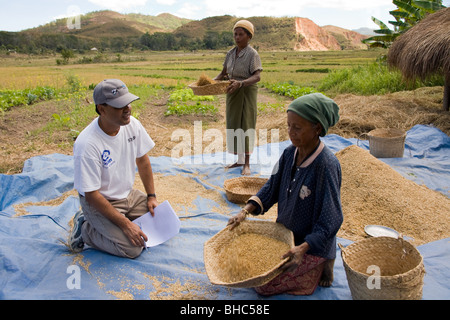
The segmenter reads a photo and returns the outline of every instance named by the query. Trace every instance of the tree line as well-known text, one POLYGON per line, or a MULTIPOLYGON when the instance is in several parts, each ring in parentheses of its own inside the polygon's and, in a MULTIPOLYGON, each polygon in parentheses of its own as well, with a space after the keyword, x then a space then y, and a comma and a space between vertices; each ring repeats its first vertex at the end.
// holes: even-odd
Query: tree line
POLYGON ((0 53, 5 53, 15 52, 29 54, 62 53, 64 49, 79 53, 84 53, 90 50, 94 47, 101 51, 109 51, 118 53, 133 50, 140 50, 144 51, 149 50, 156 51, 189 50, 189 51, 206 49, 214 50, 227 48, 233 45, 234 41, 232 32, 222 32, 208 31, 202 38, 159 32, 152 34, 146 33, 139 37, 117 37, 93 39, 82 38, 72 34, 45 34, 22 32, 10 32, 0 31, 0 53))
POLYGON ((203 38, 196 38, 188 37, 185 35, 175 35, 171 33, 166 33, 158 32, 151 35, 148 32, 140 37, 140 43, 143 48, 148 50, 159 51, 182 50, 192 50, 207 49, 213 50, 226 48, 234 44, 233 33, 231 32, 224 32, 208 31, 203 38))

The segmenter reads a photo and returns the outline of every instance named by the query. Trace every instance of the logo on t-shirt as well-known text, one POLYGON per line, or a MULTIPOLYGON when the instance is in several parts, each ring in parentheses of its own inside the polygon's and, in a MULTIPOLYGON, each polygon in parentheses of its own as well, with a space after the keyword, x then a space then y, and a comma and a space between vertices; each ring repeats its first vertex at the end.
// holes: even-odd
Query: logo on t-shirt
POLYGON ((111 157, 110 155, 110 151, 109 150, 105 150, 104 152, 103 150, 102 158, 103 166, 104 168, 108 168, 112 166, 115 162, 111 157))

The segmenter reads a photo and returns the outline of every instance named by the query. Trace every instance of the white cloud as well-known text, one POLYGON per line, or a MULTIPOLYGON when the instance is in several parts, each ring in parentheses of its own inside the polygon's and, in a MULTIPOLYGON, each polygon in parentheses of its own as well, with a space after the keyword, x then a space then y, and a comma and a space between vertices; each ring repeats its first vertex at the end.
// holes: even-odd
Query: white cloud
MULTIPOLYGON (((177 16, 190 19, 195 19, 205 17, 203 14, 204 12, 204 8, 203 10, 201 6, 197 6, 190 1, 189 2, 185 2, 174 14, 177 16)), ((223 15, 224 13, 220 14, 223 15)))
POLYGON ((63 19, 71 17, 75 17, 78 16, 82 14, 80 9, 78 6, 72 5, 68 7, 67 8, 66 13, 61 14, 56 16, 53 16, 47 23, 52 22, 56 20, 63 19))
POLYGON ((204 0, 205 6, 206 14, 210 16, 217 15, 230 14, 238 16, 297 16, 301 15, 302 11, 307 8, 323 8, 336 9, 350 11, 354 11, 363 9, 378 8, 384 6, 392 5, 392 0, 304 0, 280 0, 276 1, 272 0, 228 0, 219 2, 216 0, 204 0))
MULTIPOLYGON (((392 4, 392 0, 324 0, 320 1, 306 1, 309 7, 328 8, 333 8, 350 11, 365 9, 376 8, 384 6, 388 6, 392 4)), ((299 0, 303 3, 304 1, 299 0)))
POLYGON ((270 0, 228 0, 219 2, 211 0, 205 0, 205 8, 206 14, 210 16, 228 14, 239 16, 265 16, 272 15, 270 16, 288 15, 288 11, 295 15, 300 3, 298 0, 280 0, 276 1, 270 0))
POLYGON ((338 12, 346 12, 376 10, 381 7, 392 5, 392 0, 219 0, 127 0, 87 0, 90 2, 103 8, 120 12, 124 12, 132 10, 139 11, 145 7, 151 11, 161 11, 165 12, 169 9, 163 7, 171 6, 170 12, 178 16, 193 19, 201 19, 210 16, 219 16, 227 14, 240 17, 261 16, 273 16, 277 17, 286 16, 301 16, 306 9, 334 9, 338 12))
POLYGON ((156 0, 157 3, 163 5, 171 6, 175 4, 178 1, 174 0, 156 0))
POLYGON ((119 12, 128 9, 132 8, 145 6, 148 1, 149 0, 126 0, 128 1, 120 0, 89 0, 89 2, 104 8, 119 12))

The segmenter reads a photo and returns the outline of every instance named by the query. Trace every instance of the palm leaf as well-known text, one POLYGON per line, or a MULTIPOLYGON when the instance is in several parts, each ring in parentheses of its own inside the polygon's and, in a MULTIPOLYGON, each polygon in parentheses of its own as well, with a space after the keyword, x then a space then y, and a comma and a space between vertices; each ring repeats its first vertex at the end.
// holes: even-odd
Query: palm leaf
POLYGON ((396 18, 400 18, 398 19, 404 18, 408 18, 409 16, 409 14, 407 12, 395 10, 394 11, 390 11, 389 13, 396 18))
POLYGON ((418 7, 430 13, 436 12, 437 11, 446 7, 441 4, 441 3, 430 1, 422 1, 416 0, 418 1, 413 0, 413 4, 418 7))
POLYGON ((395 39, 399 34, 400 33, 392 33, 394 34, 389 34, 377 36, 373 36, 362 41, 365 43, 369 43, 374 41, 379 42, 393 42, 395 39))
POLYGON ((420 12, 421 11, 417 8, 416 8, 410 4, 401 0, 393 0, 393 4, 397 5, 397 6, 405 11, 417 19, 419 19, 420 20, 422 18, 420 12))
POLYGON ((374 30, 375 33, 380 34, 393 34, 393 31, 389 29, 381 29, 379 30, 374 30))
POLYGON ((374 17, 372 17, 372 21, 376 24, 382 29, 389 29, 386 24, 385 24, 380 20, 374 17))
POLYGON ((407 28, 411 27, 411 25, 407 23, 400 21, 389 21, 389 23, 395 26, 400 27, 407 28))

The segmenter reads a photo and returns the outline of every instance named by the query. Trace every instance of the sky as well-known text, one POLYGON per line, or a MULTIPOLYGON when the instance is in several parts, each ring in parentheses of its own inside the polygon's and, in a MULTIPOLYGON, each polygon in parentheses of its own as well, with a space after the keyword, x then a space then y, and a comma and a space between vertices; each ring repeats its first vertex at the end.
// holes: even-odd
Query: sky
MULTIPOLYGON (((332 25, 352 30, 363 27, 377 29, 371 18, 373 16, 387 24, 392 18, 388 11, 397 8, 392 4, 392 0, 219 0, 84 0, 43 0, 39 1, 33 0, 0 0, 0 31, 18 31, 39 26, 57 19, 107 9, 123 13, 140 13, 155 16, 161 13, 170 13, 179 17, 197 20, 212 16, 229 15, 246 18, 254 16, 293 17, 304 17, 310 19, 320 26, 332 25)), ((450 6, 450 0, 442 0, 445 6, 450 6)))

